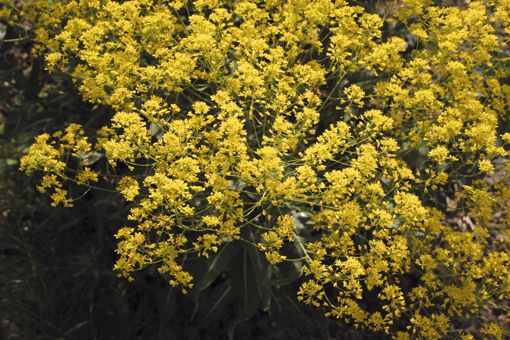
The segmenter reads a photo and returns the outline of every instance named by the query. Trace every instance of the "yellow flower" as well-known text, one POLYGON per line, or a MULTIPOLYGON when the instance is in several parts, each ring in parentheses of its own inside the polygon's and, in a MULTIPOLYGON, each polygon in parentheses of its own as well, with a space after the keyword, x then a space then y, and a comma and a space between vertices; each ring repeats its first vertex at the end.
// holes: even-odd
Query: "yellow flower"
MULTIPOLYGON (((169 273, 172 285, 190 289, 192 278, 180 261, 193 251, 208 258, 227 242, 238 242, 248 227, 257 230, 244 245, 258 248, 277 271, 282 261, 295 263, 309 278, 299 289, 298 298, 306 303, 328 306, 328 316, 340 317, 357 325, 388 332, 393 321, 408 317, 409 330, 395 333, 395 339, 438 339, 448 331, 450 313, 475 313, 487 301, 498 303, 509 296, 507 242, 488 241, 495 205, 508 205, 510 193, 503 181, 492 185, 472 179, 474 166, 481 174, 509 168, 507 158, 510 133, 503 133, 510 99, 510 86, 504 84, 510 73, 500 52, 506 43, 498 41, 509 29, 510 7, 502 2, 472 0, 465 8, 433 5, 433 1, 390 1, 373 12, 343 1, 320 0, 249 2, 201 1, 160 3, 141 0, 122 1, 98 0, 51 2, 36 0, 25 3, 23 12, 34 25, 38 53, 45 53, 49 71, 59 70, 72 76, 84 101, 114 109, 114 114, 95 135, 88 124, 71 124, 63 131, 39 135, 22 160, 20 169, 28 173, 44 171, 39 191, 52 190, 53 204, 73 205, 62 182, 73 181, 86 186, 111 184, 119 177, 117 189, 133 206, 128 217, 137 226, 119 229, 116 271, 127 277, 135 270, 158 262, 160 272, 169 273), (439 208, 454 209, 441 201, 447 191, 474 223, 463 232, 445 225, 439 208), (112 180, 99 183, 100 169, 75 160, 92 151, 91 140, 105 154, 106 168, 101 176, 112 180), (376 287, 381 308, 365 312, 359 300, 376 287), (422 276, 407 288, 399 278, 411 272, 422 276), (393 26, 408 32, 406 40, 396 36, 393 26), (438 314, 428 313, 431 306, 442 306, 438 314), (308 239, 304 236, 314 228, 318 232, 308 239), (311 88, 321 88, 318 97, 311 88)), ((503 337, 501 329, 491 324, 484 331, 496 337, 503 337)))

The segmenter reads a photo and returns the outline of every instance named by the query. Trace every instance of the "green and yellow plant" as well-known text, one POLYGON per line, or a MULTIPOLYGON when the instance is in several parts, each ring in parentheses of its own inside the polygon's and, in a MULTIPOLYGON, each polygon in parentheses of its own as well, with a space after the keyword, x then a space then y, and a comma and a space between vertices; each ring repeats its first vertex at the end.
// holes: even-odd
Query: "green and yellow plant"
MULTIPOLYGON (((433 1, 381 1, 365 8, 331 0, 256 1, 36 0, 26 3, 21 14, 34 23, 38 53, 45 53, 48 70, 62 72, 73 78, 85 102, 116 109, 116 114, 98 132, 79 124, 70 124, 65 131, 40 135, 21 162, 21 169, 29 174, 38 170, 45 173, 38 190, 51 193, 55 205, 71 206, 77 198, 66 191, 66 182, 74 181, 86 188, 103 190, 112 183, 133 206, 128 217, 134 223, 117 231, 119 259, 114 269, 127 278, 135 270, 155 264, 172 285, 196 295, 243 249, 245 286, 256 290, 246 294, 241 319, 250 317, 259 306, 267 310, 275 297, 272 288, 290 283, 284 272, 290 266, 308 278, 299 288, 297 299, 309 304, 327 307, 327 315, 373 330, 394 334, 394 339, 439 339, 447 335, 454 315, 475 315, 491 304, 510 312, 504 305, 510 294, 507 218, 500 226, 490 224, 493 210, 508 203, 510 192, 505 183, 510 167, 507 113, 510 97, 508 54, 506 48, 510 10, 509 1, 470 1, 464 8, 433 5, 433 1), (470 231, 455 230, 444 222, 447 196, 456 202, 456 209, 470 215, 477 225, 470 231), (193 254, 211 260, 205 274, 185 269, 193 254), (369 291, 377 293, 377 308, 365 308, 360 303, 369 291), (489 186, 482 179, 486 173, 503 172, 502 180, 489 186), (407 328, 395 328, 396 320, 405 320, 407 328), (500 238, 490 236, 497 227, 500 238)), ((482 331, 498 340, 509 335, 508 328, 489 322, 482 331)), ((461 339, 474 339, 469 333, 461 333, 461 339)))

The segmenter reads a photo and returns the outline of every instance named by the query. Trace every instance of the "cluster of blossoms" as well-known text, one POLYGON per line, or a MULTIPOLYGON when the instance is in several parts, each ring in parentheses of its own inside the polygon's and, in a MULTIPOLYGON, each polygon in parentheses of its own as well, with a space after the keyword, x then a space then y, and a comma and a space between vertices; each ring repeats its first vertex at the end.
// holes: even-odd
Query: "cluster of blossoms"
MULTIPOLYGON (((510 15, 510 1, 471 1, 465 8, 432 6, 432 1, 412 0, 380 2, 374 14, 344 1, 318 0, 267 1, 189 1, 36 0, 26 3, 23 14, 34 24, 38 53, 46 53, 47 69, 64 71, 74 79, 85 101, 114 109, 117 113, 97 133, 86 135, 82 126, 73 123, 64 131, 39 136, 21 163, 22 171, 44 171, 40 191, 51 190, 54 204, 72 205, 73 199, 64 188, 64 181, 74 181, 89 189, 116 182, 118 192, 135 205, 128 216, 137 226, 119 229, 116 270, 127 276, 133 271, 158 262, 160 272, 170 274, 172 284, 192 289, 193 277, 179 264, 184 255, 195 252, 202 256, 213 256, 225 243, 242 241, 242 228, 259 229, 257 241, 250 244, 263 253, 274 268, 287 261, 298 262, 309 279, 301 287, 297 297, 306 303, 328 306, 328 315, 378 331, 392 332, 394 320, 408 319, 407 331, 394 332, 395 339, 439 339, 449 331, 452 316, 476 313, 487 304, 497 304, 510 297, 510 261, 506 230, 498 243, 490 238, 490 221, 494 208, 507 204, 510 192, 504 181, 510 168, 509 133, 500 132, 509 108, 510 88, 503 80, 510 75, 504 51, 510 15), (441 193, 451 195, 477 223, 473 231, 455 230, 443 222, 445 217, 434 200, 441 193), (491 186, 478 179, 446 193, 455 179, 497 171, 505 174, 503 180, 491 186), (378 292, 379 310, 365 310, 360 302, 367 291, 378 292), (104 154, 105 164, 87 162, 92 154, 104 154), (407 275, 417 280, 413 286, 401 279, 407 275), (403 26, 404 36, 387 34, 403 26), (295 216, 305 216, 309 230, 295 216)), ((484 332, 501 340, 506 330, 497 324, 488 324, 484 332)), ((462 339, 473 339, 470 334, 461 334, 462 339)))

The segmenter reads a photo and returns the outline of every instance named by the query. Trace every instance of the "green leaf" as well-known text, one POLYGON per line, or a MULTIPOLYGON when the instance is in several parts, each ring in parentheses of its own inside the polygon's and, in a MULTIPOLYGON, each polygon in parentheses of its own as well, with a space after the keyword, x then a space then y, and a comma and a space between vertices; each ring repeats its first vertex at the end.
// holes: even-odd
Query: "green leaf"
POLYGON ((253 268, 248 258, 248 252, 244 249, 242 258, 240 259, 242 262, 235 261, 233 264, 232 273, 232 285, 234 289, 237 288, 238 293, 244 301, 244 305, 241 311, 237 317, 229 326, 227 332, 229 339, 232 340, 235 327, 242 322, 248 320, 256 314, 260 300, 259 295, 257 292, 257 282, 253 268))
POLYGON ((273 277, 271 281, 271 285, 276 286, 284 286, 289 284, 294 281, 301 276, 303 272, 302 269, 302 261, 292 261, 290 262, 283 262, 278 265, 273 272, 274 273, 273 277))
POLYGON ((194 287, 189 291, 189 297, 195 302, 195 308, 192 317, 193 318, 199 307, 199 293, 212 284, 217 277, 222 273, 239 251, 241 247, 239 242, 228 242, 221 248, 217 254, 210 254, 208 259, 204 257, 199 259, 192 274, 194 287))
POLYGON ((87 320, 82 322, 81 322, 76 325, 70 329, 64 334, 62 338, 64 338, 80 328, 81 328, 92 321, 88 320, 87 320))
POLYGON ((200 324, 199 328, 207 327, 209 324, 217 319, 209 317, 217 310, 219 310, 222 308, 228 308, 229 303, 236 297, 234 293, 230 284, 225 284, 217 286, 211 294, 211 300, 215 300, 214 305, 210 309, 200 324))
MULTIPOLYGON (((249 256, 252 264, 255 275, 257 286, 257 290, 262 304, 262 308, 265 312, 269 310, 271 301, 271 278, 272 268, 270 264, 267 260, 264 253, 259 250, 258 248, 251 244, 243 242, 243 247, 249 256)), ((252 226, 247 226, 241 230, 241 236, 246 240, 254 244, 260 243, 262 230, 258 229, 254 232, 252 226)))
POLYGON ((275 326, 268 335, 268 338, 282 330, 287 329, 288 326, 294 323, 294 325, 297 319, 301 323, 307 324, 308 329, 319 335, 321 334, 317 324, 308 318, 303 309, 303 304, 298 303, 296 292, 291 286, 285 286, 274 289, 273 302, 274 300, 274 308, 271 309, 270 318, 275 321, 275 326))

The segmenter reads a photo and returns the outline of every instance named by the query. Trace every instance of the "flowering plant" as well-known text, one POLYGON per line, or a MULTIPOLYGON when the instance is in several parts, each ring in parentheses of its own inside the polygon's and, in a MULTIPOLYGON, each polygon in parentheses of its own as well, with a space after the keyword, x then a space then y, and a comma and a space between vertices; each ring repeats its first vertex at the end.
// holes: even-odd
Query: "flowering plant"
MULTIPOLYGON (((55 204, 72 205, 77 198, 67 193, 65 181, 75 181, 88 190, 115 183, 119 193, 133 205, 128 217, 134 224, 118 230, 117 269, 122 276, 154 263, 171 284, 196 297, 242 251, 246 305, 238 319, 249 318, 260 304, 265 310, 272 304, 272 286, 281 286, 302 274, 308 277, 297 292, 299 301, 329 308, 326 314, 377 331, 392 333, 396 339, 438 339, 447 333, 453 315, 474 314, 490 303, 509 311, 501 304, 510 294, 508 239, 505 221, 500 227, 503 238, 492 239, 492 210, 507 203, 510 192, 504 181, 510 168, 509 152, 510 134, 504 131, 510 88, 504 81, 509 74, 505 49, 510 7, 506 2, 472 1, 465 8, 433 6, 431 1, 381 1, 370 10, 341 1, 320 0, 270 1, 154 1, 68 0, 57 2, 37 0, 26 4, 22 14, 34 23, 38 53, 45 53, 49 71, 60 70, 72 77, 85 101, 117 111, 101 129, 91 133, 83 124, 70 124, 65 131, 40 135, 22 160, 21 169, 27 172, 44 171, 40 192, 50 191, 55 204), (472 231, 455 230, 445 223, 446 197, 477 222, 472 231), (193 274, 185 266, 192 253, 209 260, 193 274), (369 310, 360 304, 365 293, 377 292, 378 308, 369 310), (480 178, 495 171, 503 173, 503 179, 489 186, 480 178), (393 322, 404 318, 408 329, 394 329, 393 322), (292 267, 296 276, 281 273, 292 267)), ((506 329, 492 322, 482 331, 501 340, 506 329)))

